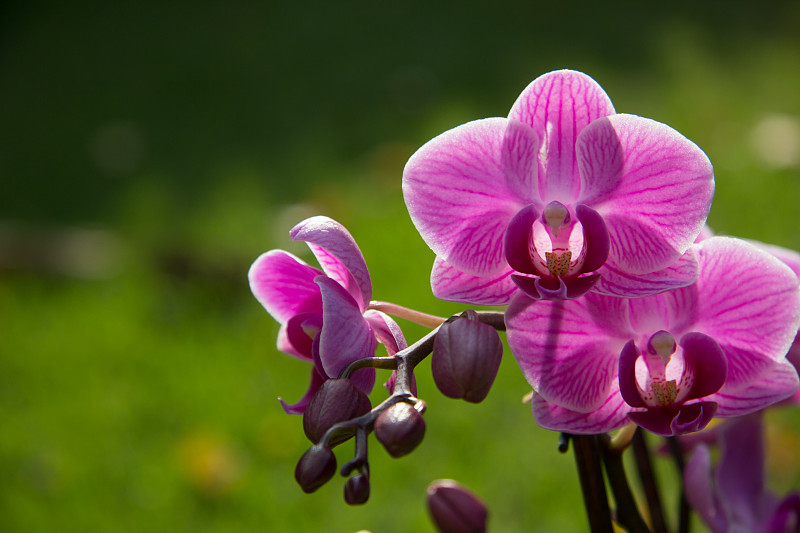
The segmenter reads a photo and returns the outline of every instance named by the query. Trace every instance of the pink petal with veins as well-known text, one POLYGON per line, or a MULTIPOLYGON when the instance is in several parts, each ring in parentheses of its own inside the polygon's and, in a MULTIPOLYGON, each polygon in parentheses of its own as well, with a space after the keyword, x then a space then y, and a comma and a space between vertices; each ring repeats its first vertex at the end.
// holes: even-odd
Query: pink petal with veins
POLYGON ((568 70, 561 70, 548 73, 539 77, 523 90, 511 109, 508 118, 518 120, 532 127, 542 144, 538 185, 539 195, 545 204, 554 199, 568 204, 574 202, 580 194, 581 183, 575 151, 576 142, 581 131, 594 120, 615 113, 609 98, 598 83, 584 73, 568 70))
POLYGON ((603 216, 611 238, 610 264, 628 273, 643 274, 666 268, 689 247, 704 226, 714 193, 713 169, 706 155, 692 142, 673 129, 661 123, 633 115, 618 114, 595 121, 582 132, 576 146, 586 187, 579 200, 594 208, 603 216))
POLYGON ((248 277, 251 289, 255 297, 276 321, 283 323, 296 314, 303 312, 320 311, 322 306, 319 289, 313 280, 321 271, 308 265, 295 256, 282 250, 271 250, 258 257, 249 270, 248 277))
POLYGON ((306 241, 322 267, 325 274, 347 289, 356 301, 363 313, 372 297, 372 288, 369 272, 362 253, 350 233, 339 223, 325 216, 316 216, 305 220, 296 225, 289 233, 293 241, 306 241))
POLYGON ((434 262, 431 277, 431 285, 434 296, 440 299, 476 305, 505 305, 509 303, 513 294, 517 292, 517 287, 511 280, 512 268, 506 268, 498 274, 487 276, 475 276, 464 273, 453 267, 441 258, 437 257, 434 262))
POLYGON ((532 400, 532 410, 534 418, 537 424, 546 429, 577 434, 600 434, 617 429, 629 423, 627 416, 631 408, 622 400, 617 386, 613 384, 608 396, 603 403, 594 410, 587 413, 572 411, 563 407, 547 402, 543 397, 535 393, 532 400))
POLYGON ((800 283, 792 271, 775 257, 741 240, 724 237, 713 237, 697 245, 700 272, 697 284, 698 296, 698 319, 694 329, 710 336, 718 342, 728 356, 728 378, 726 386, 735 389, 748 383, 773 363, 784 359, 795 337, 800 320, 800 283))
POLYGON ((506 268, 503 246, 503 236, 509 221, 523 206, 537 200, 533 185, 536 174, 535 156, 538 150, 538 142, 530 127, 500 117, 471 122, 445 132, 422 146, 407 162, 403 175, 403 193, 411 219, 425 241, 437 255, 462 272, 474 275, 494 275, 506 268))
MULTIPOLYGON (((352 296, 340 285, 326 276, 319 276, 314 280, 320 287, 323 300, 323 326, 320 334, 319 347, 320 362, 325 373, 334 379, 349 364, 358 359, 374 356, 376 345, 375 336, 369 324, 364 318, 352 296)), ((368 369, 372 377, 372 381, 367 388, 371 390, 375 375, 373 369, 368 369)))

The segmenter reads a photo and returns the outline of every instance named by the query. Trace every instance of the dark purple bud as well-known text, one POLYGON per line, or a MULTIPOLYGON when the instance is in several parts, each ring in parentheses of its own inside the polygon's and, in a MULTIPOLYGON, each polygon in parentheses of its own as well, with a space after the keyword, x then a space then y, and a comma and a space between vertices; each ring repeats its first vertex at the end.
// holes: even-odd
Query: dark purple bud
POLYGON ((427 490, 427 503, 433 521, 440 533, 485 533, 487 529, 488 510, 484 503, 475 495, 464 486, 452 480, 439 480, 432 483, 427 490))
POLYGON ((412 405, 402 402, 393 405, 381 413, 375 421, 374 428, 376 437, 384 446, 390 455, 394 457, 401 457, 413 451, 424 438, 426 425, 423 417, 412 405))
POLYGON ((435 338, 432 357, 432 371, 434 380, 439 390, 446 396, 457 399, 462 398, 470 402, 479 403, 486 397, 497 374, 502 356, 503 346, 497 331, 493 327, 478 321, 477 312, 468 309, 457 319, 442 325, 435 338))
POLYGON ((330 448, 315 445, 305 452, 297 464, 295 471, 295 479, 305 493, 309 493, 313 492, 330 480, 336 471, 336 457, 330 448))
MULTIPOLYGON (((352 419, 367 413, 372 409, 368 396, 358 389, 347 379, 331 379, 324 382, 312 398, 305 410, 303 417, 303 428, 306 435, 312 443, 317 443, 329 428, 338 423, 352 419)), ((332 440, 332 445, 347 439, 352 435, 345 435, 337 440, 332 440)))
POLYGON ((370 494, 370 484, 368 476, 362 473, 359 473, 349 478, 345 484, 344 491, 345 502, 350 505, 360 505, 366 503, 370 494))

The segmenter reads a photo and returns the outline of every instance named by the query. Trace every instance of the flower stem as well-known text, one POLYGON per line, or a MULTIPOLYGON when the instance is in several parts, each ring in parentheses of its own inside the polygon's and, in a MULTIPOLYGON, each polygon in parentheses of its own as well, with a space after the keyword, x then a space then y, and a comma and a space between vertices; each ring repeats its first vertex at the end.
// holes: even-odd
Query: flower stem
POLYGON ((601 457, 596 435, 572 435, 571 438, 586 511, 591 533, 613 533, 613 529, 606 491, 601 463, 601 457))
POLYGON ((368 308, 383 312, 390 315, 401 318, 432 329, 442 324, 447 319, 440 317, 424 313, 389 302, 375 301, 371 301, 368 308))
POLYGON ((674 460, 681 480, 680 485, 681 489, 680 493, 678 533, 688 533, 690 526, 690 511, 685 491, 683 474, 685 465, 683 451, 679 442, 675 437, 666 437, 669 449, 674 460))
POLYGON ((657 482, 653 468, 650 453, 643 430, 637 429, 633 436, 632 444, 634 457, 639 475, 648 505, 651 522, 654 533, 667 533, 668 530, 666 525, 663 508, 657 482))
MULTIPOLYGON (((622 457, 623 450, 613 449, 606 445, 603 450, 602 456, 609 482, 617 507, 617 521, 632 533, 650 533, 650 530, 639 512, 636 502, 627 480, 622 457)), ((605 441, 608 445, 607 437, 601 436, 605 441)))

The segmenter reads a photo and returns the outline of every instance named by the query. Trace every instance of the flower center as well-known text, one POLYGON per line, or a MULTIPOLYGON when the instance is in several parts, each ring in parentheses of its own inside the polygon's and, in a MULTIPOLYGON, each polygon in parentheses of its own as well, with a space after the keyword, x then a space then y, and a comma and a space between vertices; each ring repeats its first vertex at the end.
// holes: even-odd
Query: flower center
POLYGON ((582 232, 573 231, 581 226, 573 219, 568 208, 560 202, 554 201, 546 206, 539 221, 540 225, 538 231, 534 230, 534 240, 531 244, 531 256, 534 262, 540 264, 553 277, 560 278, 577 272, 583 261, 583 237, 582 232), (577 256, 577 260, 573 262, 573 256, 577 256))
POLYGON ((666 406, 674 404, 678 395, 677 379, 668 380, 666 369, 677 347, 674 337, 669 332, 662 330, 652 335, 647 344, 646 352, 643 357, 649 374, 650 389, 652 393, 651 399, 659 406, 666 406))

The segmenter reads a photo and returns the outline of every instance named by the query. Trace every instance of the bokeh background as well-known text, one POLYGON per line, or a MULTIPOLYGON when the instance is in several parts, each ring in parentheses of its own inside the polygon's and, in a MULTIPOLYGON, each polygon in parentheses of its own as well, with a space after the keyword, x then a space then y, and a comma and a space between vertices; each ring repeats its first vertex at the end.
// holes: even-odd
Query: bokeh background
MULTIPOLYGON (((145 2, 4 2, 0 11, 0 531, 211 531, 430 532, 422 496, 429 481, 449 476, 469 485, 491 505, 494 531, 580 531, 586 528, 572 457, 556 453, 556 435, 536 427, 521 397, 529 390, 508 352, 490 397, 479 406, 445 399, 434 389, 426 362, 419 368, 419 394, 429 402, 427 438, 412 456, 393 460, 372 440, 372 498, 365 507, 346 507, 339 477, 309 497, 293 483, 294 464, 307 446, 298 417, 285 416, 275 398, 295 399, 306 389, 309 367, 274 350, 276 325, 251 296, 245 278, 250 262, 262 252, 279 246, 312 259, 287 236, 290 227, 310 214, 327 214, 345 224, 357 239, 371 268, 376 297, 446 316, 462 308, 431 297, 428 276, 433 256, 412 228, 403 204, 399 183, 405 160, 430 137, 471 119, 505 115, 520 91, 536 76, 559 67, 586 71, 606 89, 618 110, 654 118, 678 129, 705 150, 716 167, 717 193, 709 222, 717 231, 800 249, 800 2, 792 1, 728 2, 401 2, 145 2)), ((783 410, 770 415, 770 485, 780 491, 799 486, 800 418, 783 410)), ((421 328, 401 322, 410 341, 425 333, 421 328)), ((350 444, 337 448, 340 464, 353 452, 350 444)), ((671 483, 671 465, 659 465, 663 482, 671 483)))

